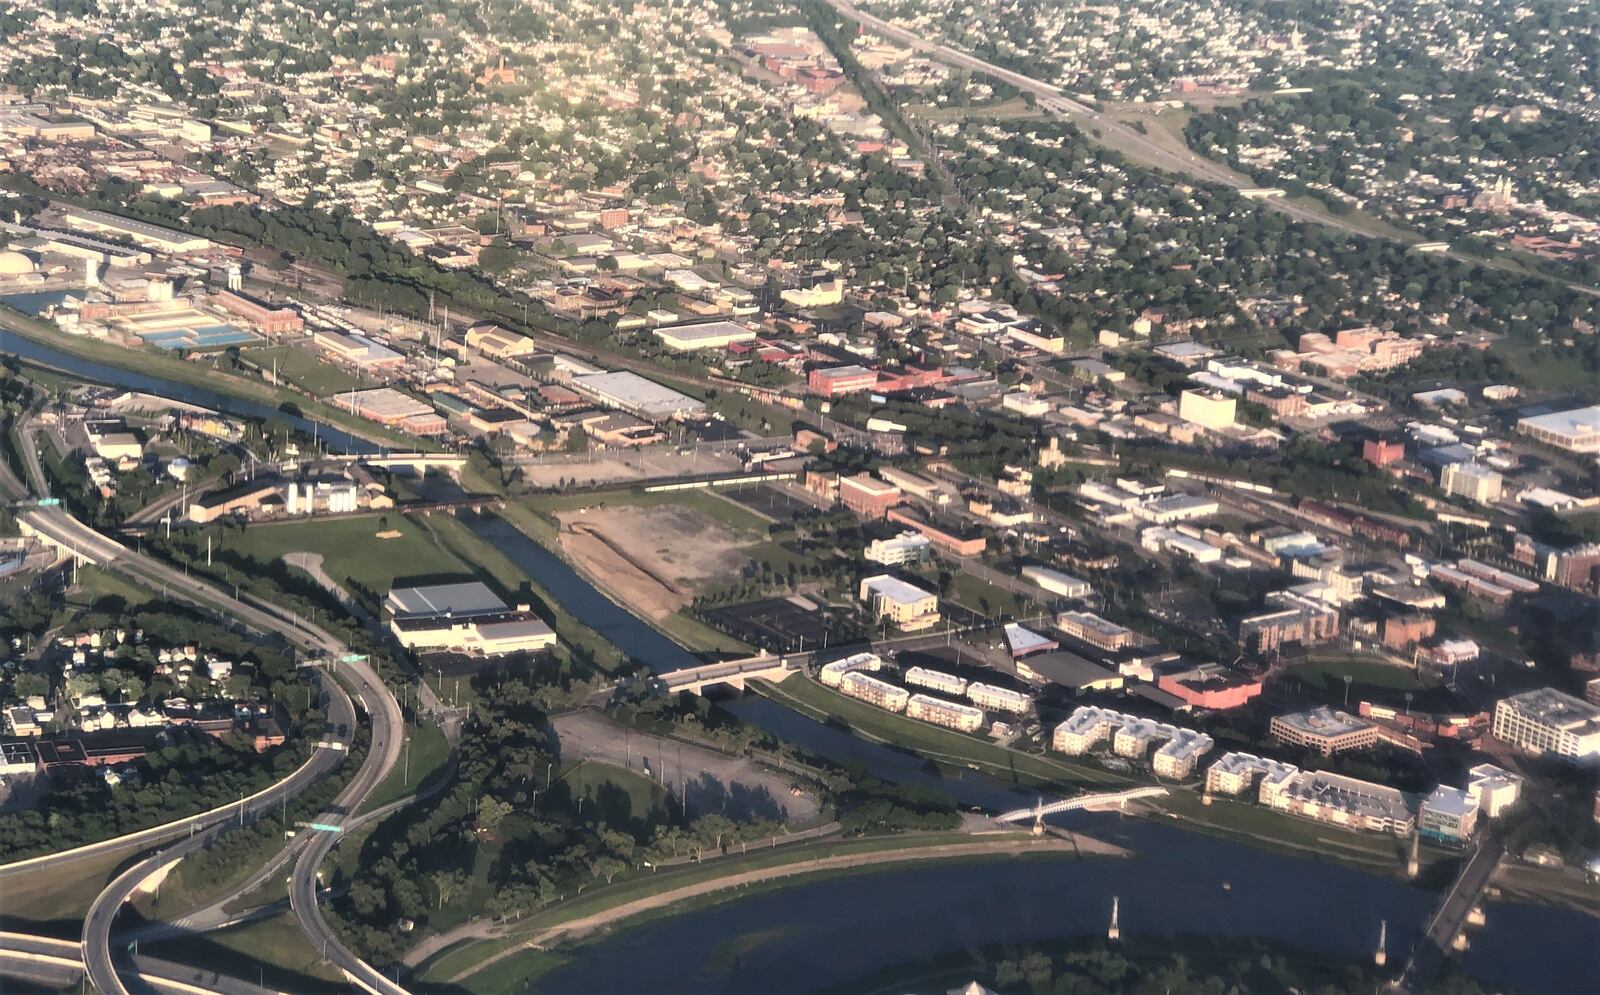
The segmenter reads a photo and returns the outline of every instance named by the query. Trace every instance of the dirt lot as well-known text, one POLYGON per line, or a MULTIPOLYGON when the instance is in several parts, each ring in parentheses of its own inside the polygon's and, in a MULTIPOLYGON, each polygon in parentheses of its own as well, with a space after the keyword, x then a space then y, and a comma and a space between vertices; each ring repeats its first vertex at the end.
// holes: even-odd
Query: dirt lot
POLYGON ((560 514, 562 550, 630 608, 650 618, 659 619, 689 604, 698 585, 706 580, 736 575, 749 561, 750 537, 720 523, 699 510, 669 505, 648 507, 626 506, 591 508, 582 512, 567 512, 560 514))
POLYGON ((739 469, 739 461, 731 455, 706 449, 688 454, 666 447, 652 447, 644 450, 618 454, 556 454, 518 459, 514 461, 523 472, 524 485, 530 488, 555 488, 566 482, 568 486, 590 486, 610 484, 626 484, 687 474, 725 472, 739 469))

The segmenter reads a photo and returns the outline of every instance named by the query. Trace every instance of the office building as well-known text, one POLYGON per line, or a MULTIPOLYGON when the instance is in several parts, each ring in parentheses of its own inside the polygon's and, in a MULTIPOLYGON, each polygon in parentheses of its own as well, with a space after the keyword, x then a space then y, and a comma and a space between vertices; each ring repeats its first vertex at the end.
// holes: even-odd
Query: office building
POLYGON ((888 620, 907 632, 933 627, 940 619, 936 595, 885 573, 862 579, 858 596, 865 602, 874 618, 888 620))
POLYGON ((1119 650, 1133 644, 1137 637, 1133 631, 1088 612, 1070 611, 1057 614, 1056 626, 1068 636, 1107 652, 1119 650))
POLYGON ((1480 814, 1485 818, 1494 819, 1515 805, 1519 799, 1522 778, 1493 764, 1483 763, 1469 769, 1467 789, 1477 802, 1480 814))
POLYGON ((811 369, 807 375, 807 389, 811 393, 830 398, 872 389, 878 381, 878 373, 859 365, 846 365, 837 367, 811 369))
POLYGON ((1184 421, 1212 430, 1219 430, 1231 427, 1235 424, 1237 402, 1235 398, 1220 391, 1209 389, 1186 389, 1180 394, 1178 417, 1184 421))
POLYGON ((1503 478, 1499 473, 1488 467, 1474 462, 1460 462, 1446 465, 1441 473, 1441 488, 1449 495, 1459 497, 1481 504, 1492 504, 1500 500, 1503 492, 1503 478))
POLYGON ((1326 756, 1351 750, 1372 748, 1379 739, 1379 727, 1347 713, 1323 705, 1307 711, 1272 717, 1269 727, 1270 734, 1282 743, 1314 750, 1326 756))
POLYGON ((1477 799, 1466 789, 1440 785, 1422 800, 1417 819, 1417 830, 1422 836, 1448 843, 1463 843, 1470 839, 1476 828, 1479 806, 1477 799))
POLYGON ((1276 810, 1347 828, 1389 833, 1399 836, 1409 835, 1416 823, 1405 795, 1397 789, 1326 772, 1303 771, 1276 781, 1262 781, 1260 802, 1276 810))
POLYGON ((1501 699, 1495 706, 1492 729, 1496 738, 1519 749, 1538 755, 1558 757, 1585 763, 1600 761, 1600 707, 1553 689, 1543 688, 1501 699))
POLYGON ((875 539, 868 543, 863 555, 866 560, 886 566, 895 566, 920 563, 932 556, 932 541, 915 531, 905 531, 890 539, 875 539))

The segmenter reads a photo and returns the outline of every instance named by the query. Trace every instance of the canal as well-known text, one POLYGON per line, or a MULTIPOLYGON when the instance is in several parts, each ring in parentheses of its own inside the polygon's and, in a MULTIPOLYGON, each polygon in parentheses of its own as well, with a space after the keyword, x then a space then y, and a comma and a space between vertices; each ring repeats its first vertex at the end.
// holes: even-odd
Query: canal
POLYGON ((337 427, 283 411, 272 405, 83 358, 0 328, 0 354, 11 355, 76 376, 84 380, 156 395, 218 412, 255 420, 279 419, 306 436, 317 436, 333 452, 348 454, 370 454, 380 452, 380 446, 337 427))

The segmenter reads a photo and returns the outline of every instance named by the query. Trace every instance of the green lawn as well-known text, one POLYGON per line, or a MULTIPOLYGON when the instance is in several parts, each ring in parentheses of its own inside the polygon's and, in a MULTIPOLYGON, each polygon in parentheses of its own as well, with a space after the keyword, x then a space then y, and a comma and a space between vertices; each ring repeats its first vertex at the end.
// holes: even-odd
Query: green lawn
POLYGON ((678 612, 667 616, 655 622, 655 626, 681 645, 696 653, 720 653, 744 655, 754 653, 754 648, 730 635, 721 632, 682 612, 678 612))
POLYGON ((1352 678, 1352 691, 1362 686, 1390 690, 1416 690, 1424 687, 1415 670, 1397 665, 1391 665, 1358 656, 1347 654, 1322 658, 1314 657, 1304 664, 1294 664, 1286 674, 1315 688, 1341 691, 1345 676, 1352 678))
POLYGON ((279 915, 226 930, 162 942, 141 945, 141 952, 182 963, 202 970, 218 972, 252 984, 263 983, 269 988, 309 995, 342 992, 346 987, 337 971, 322 961, 320 951, 313 949, 290 912, 284 911, 279 915))
POLYGON ((992 742, 882 710, 829 689, 805 675, 797 675, 780 684, 754 682, 762 694, 815 718, 839 718, 864 737, 899 746, 952 766, 976 767, 1020 785, 1065 784, 1096 790, 1125 787, 1137 782, 1131 778, 1095 765, 1055 756, 1044 756, 1008 749, 992 742))
POLYGON ((357 813, 371 811, 415 793, 420 786, 428 785, 436 774, 444 769, 450 757, 449 745, 442 731, 436 724, 425 723, 418 725, 408 725, 406 729, 409 746, 402 749, 401 759, 363 804, 357 813))
POLYGON ((64 865, 27 873, 8 879, 4 885, 0 912, 5 918, 37 923, 80 924, 91 903, 128 860, 127 853, 116 853, 71 861, 64 865))
POLYGON ((584 760, 563 768, 562 782, 568 785, 574 797, 585 799, 587 804, 597 804, 607 808, 623 819, 645 819, 653 809, 665 807, 667 792, 652 779, 642 774, 614 765, 593 761, 584 760), (621 803, 626 798, 626 807, 621 803))
POLYGON ((91 565, 84 565, 79 571, 77 583, 68 593, 64 609, 69 611, 82 608, 91 608, 102 599, 110 597, 122 598, 130 609, 150 601, 157 600, 157 596, 121 576, 91 565))
POLYGON ((275 347, 245 350, 243 357, 269 371, 276 367, 280 379, 295 384, 320 398, 347 390, 371 386, 371 383, 322 361, 305 349, 292 346, 275 347))
POLYGON ((1555 353, 1552 349, 1527 340, 1506 338, 1495 343, 1492 347, 1516 372, 1520 380, 1537 391, 1558 392, 1593 385, 1592 380, 1581 365, 1555 353))
POLYGON ((957 571, 953 576, 950 595, 952 600, 971 610, 992 616, 1007 612, 1014 617, 1021 617, 1030 613, 1025 603, 1014 593, 968 573, 957 571))

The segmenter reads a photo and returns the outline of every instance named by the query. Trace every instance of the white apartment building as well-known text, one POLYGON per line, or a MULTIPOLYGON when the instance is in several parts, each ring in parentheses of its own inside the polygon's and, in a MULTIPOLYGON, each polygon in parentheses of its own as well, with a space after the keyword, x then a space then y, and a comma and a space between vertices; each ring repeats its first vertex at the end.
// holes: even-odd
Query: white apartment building
POLYGON ((985 715, 982 709, 917 693, 908 699, 905 710, 907 716, 937 725, 965 732, 975 732, 981 730, 985 715))
POLYGON ((966 691, 967 698, 979 708, 992 711, 1001 711, 1016 714, 1024 714, 1031 710, 1033 702, 1032 697, 1025 693, 984 683, 974 682, 969 685, 966 691))
POLYGON ((892 712, 902 712, 906 707, 911 694, 907 690, 859 671, 851 671, 843 676, 839 689, 844 694, 892 712))

